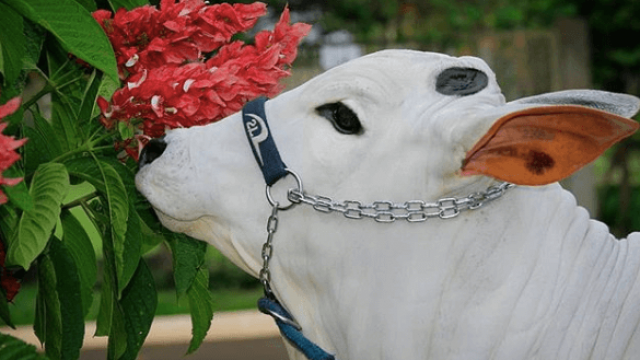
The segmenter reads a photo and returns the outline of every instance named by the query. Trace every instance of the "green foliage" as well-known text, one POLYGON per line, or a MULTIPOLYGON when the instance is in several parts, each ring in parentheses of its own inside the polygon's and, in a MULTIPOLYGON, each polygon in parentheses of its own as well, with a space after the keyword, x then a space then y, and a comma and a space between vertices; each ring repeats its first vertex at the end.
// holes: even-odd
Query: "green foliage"
POLYGON ((83 316, 86 316, 93 301, 93 287, 96 282, 97 276, 97 270, 95 252, 88 235, 78 220, 69 212, 71 211, 64 209, 60 218, 63 229, 63 241, 69 253, 78 269, 83 269, 78 273, 80 282, 80 288, 82 300, 83 316))
POLYGON ((178 297, 183 296, 192 285, 200 268, 203 267, 205 260, 206 244, 201 242, 195 241, 181 234, 172 234, 169 243, 173 255, 174 271, 174 277, 176 292, 178 297))
POLYGON ((192 333, 193 337, 188 349, 188 353, 192 353, 200 346, 206 335, 210 327, 213 314, 213 301, 211 293, 208 290, 209 275, 207 270, 203 268, 199 268, 193 283, 187 291, 193 327, 192 333))
POLYGON ((450 0, 434 0, 426 2, 393 0, 389 1, 367 0, 335 0, 323 1, 292 1, 292 8, 320 8, 324 10, 320 22, 326 31, 331 31, 345 28, 355 34, 361 42, 389 42, 394 43, 412 41, 428 43, 432 46, 446 47, 459 41, 464 37, 479 31, 501 30, 519 28, 537 28, 550 25, 557 17, 575 15, 577 10, 576 3, 557 0, 538 0, 534 1, 524 0, 506 1, 502 0, 478 1, 450 0))
MULTIPOLYGON (((88 336, 109 336, 109 359, 120 360, 135 359, 149 331, 157 306, 157 295, 154 278, 141 256, 166 241, 173 251, 177 296, 189 298, 194 326, 194 337, 188 352, 198 348, 209 328, 213 314, 213 303, 208 288, 208 273, 204 269, 205 244, 180 235, 168 234, 162 230, 149 205, 135 189, 136 164, 119 162, 113 144, 119 132, 131 133, 129 127, 107 130, 97 120, 96 96, 109 98, 119 85, 115 56, 107 38, 89 12, 98 9, 95 0, 0 0, 0 86, 2 93, 0 104, 21 93, 27 81, 29 72, 34 72, 44 79, 45 86, 30 98, 22 98, 22 108, 12 116, 4 118, 11 124, 3 134, 29 139, 19 150, 23 158, 4 174, 9 177, 23 177, 24 181, 15 186, 2 188, 10 200, 0 207, 0 239, 7 244, 7 264, 25 269, 34 267, 38 285, 35 301, 35 330, 48 359, 77 359, 85 336, 84 321, 93 303, 97 279, 102 279, 95 309, 99 301, 96 333, 88 336), (102 253, 98 258, 85 227, 79 220, 78 213, 92 222, 102 242, 102 253), (73 184, 89 189, 82 197, 68 199, 67 194, 73 184), (51 113, 41 110, 37 101, 46 95, 51 95, 51 113), (92 69, 78 63, 76 57, 91 65, 92 69), (96 266, 100 258, 104 266, 96 266)), ((10 337, 0 335, 0 359, 44 359, 32 347, 10 337)), ((109 0, 112 12, 120 7, 131 8, 147 4, 147 0, 109 0)), ((12 326, 10 309, 4 296, 0 296, 0 321, 12 326)))
POLYGON ((2 73, 8 83, 13 83, 19 76, 22 69, 22 59, 24 56, 25 48, 22 44, 24 43, 23 20, 19 14, 6 4, 0 3, 0 21, 3 25, 3 30, 0 34, 0 44, 2 44, 2 59, 0 62, 0 73, 2 73))
POLYGON ((27 344, 20 340, 8 335, 0 334, 0 358, 4 360, 47 360, 44 356, 39 355, 36 351, 35 346, 27 344))
POLYGON ((110 4, 112 9, 116 10, 120 8, 126 8, 124 9, 130 10, 136 7, 142 6, 148 4, 148 1, 144 0, 109 0, 109 4, 110 4))
POLYGON ((52 359, 78 359, 84 336, 83 310, 78 269, 66 246, 60 241, 52 238, 47 252, 38 259, 38 272, 39 286, 38 297, 36 301, 40 309, 36 314, 35 329, 40 341, 46 344, 46 355, 52 359))
POLYGON ((66 50, 92 65, 114 79, 118 79, 116 64, 110 42, 98 24, 93 19, 88 11, 77 2, 73 0, 58 0, 54 2, 47 0, 2 0, 8 5, 27 19, 41 26, 46 29, 57 38, 66 50))
POLYGON ((153 318, 155 314, 157 303, 157 296, 153 277, 144 261, 140 260, 138 266, 122 296, 120 302, 124 318, 126 333, 126 349, 123 354, 119 359, 124 360, 135 360, 140 349, 145 339, 149 332, 153 318))
POLYGON ((67 171, 62 164, 52 163, 45 163, 40 166, 33 177, 29 193, 35 205, 32 210, 23 212, 18 224, 9 240, 6 262, 8 266, 18 265, 28 270, 30 265, 46 246, 59 216, 62 202, 68 190, 69 183, 67 171))
POLYGON ((608 0, 572 0, 579 7, 579 15, 587 19, 590 29, 593 67, 597 70, 594 73, 594 82, 600 87, 613 91, 640 94, 640 46, 637 41, 632 41, 640 35, 640 24, 637 20, 640 15, 640 2, 631 0, 612 2, 608 0))

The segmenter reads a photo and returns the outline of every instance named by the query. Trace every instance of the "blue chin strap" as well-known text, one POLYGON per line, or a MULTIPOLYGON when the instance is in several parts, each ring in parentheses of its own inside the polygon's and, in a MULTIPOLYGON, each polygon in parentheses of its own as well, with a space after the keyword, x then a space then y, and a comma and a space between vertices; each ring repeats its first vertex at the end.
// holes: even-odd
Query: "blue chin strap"
MULTIPOLYGON (((246 104, 242 111, 242 116, 245 132, 255 158, 263 174, 266 183, 269 187, 288 174, 287 168, 281 158, 270 131, 267 121, 264 105, 267 100, 264 96, 246 104)), ((310 360, 337 360, 334 356, 326 352, 303 335, 301 329, 288 312, 275 297, 272 293, 258 300, 258 307, 260 311, 273 317, 283 337, 287 339, 289 343, 300 351, 310 360)))

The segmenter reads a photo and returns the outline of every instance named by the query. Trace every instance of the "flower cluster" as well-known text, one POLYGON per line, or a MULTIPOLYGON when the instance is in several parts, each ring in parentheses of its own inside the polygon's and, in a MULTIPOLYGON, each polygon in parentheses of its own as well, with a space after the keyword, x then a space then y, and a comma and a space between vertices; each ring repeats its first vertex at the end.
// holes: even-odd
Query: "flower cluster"
POLYGON ((137 158, 138 150, 149 138, 162 136, 166 128, 187 127, 213 122, 240 110, 245 103, 261 95, 273 96, 281 90, 279 80, 289 75, 288 69, 297 55, 297 46, 310 29, 309 25, 300 23, 291 25, 289 12, 286 8, 273 31, 262 31, 257 34, 253 46, 238 40, 232 41, 233 35, 249 30, 267 10, 263 3, 245 4, 222 4, 208 5, 202 0, 162 0, 159 8, 145 6, 128 11, 121 9, 114 15, 106 11, 97 11, 93 15, 106 32, 114 48, 118 63, 120 76, 125 85, 114 93, 110 102, 100 97, 98 104, 102 112, 101 122, 108 128, 133 128, 137 135, 124 139, 118 144, 132 157, 137 158))
MULTIPOLYGON (((10 136, 6 136, 2 134, 8 124, 1 122, 3 118, 15 112, 20 107, 21 99, 17 97, 10 100, 5 104, 0 107, 0 185, 11 186, 15 185, 20 182, 23 178, 13 178, 9 179, 3 177, 2 173, 10 167, 18 160, 20 159, 20 155, 14 150, 23 145, 26 139, 16 140, 10 136)), ((9 200, 0 188, 0 205, 5 203, 9 200)))
MULTIPOLYGON (((21 156, 14 150, 23 145, 26 139, 16 140, 12 137, 1 134, 9 124, 1 122, 3 118, 13 113, 20 107, 21 99, 17 97, 10 100, 5 104, 0 106, 0 185, 13 186, 22 181, 22 178, 14 178, 8 179, 3 177, 2 173, 14 164, 21 156)), ((5 254, 5 247, 0 237, 0 286, 4 291, 8 302, 12 301, 20 287, 20 282, 13 272, 4 268, 5 254)), ((9 200, 0 188, 0 205, 5 203, 9 200)))

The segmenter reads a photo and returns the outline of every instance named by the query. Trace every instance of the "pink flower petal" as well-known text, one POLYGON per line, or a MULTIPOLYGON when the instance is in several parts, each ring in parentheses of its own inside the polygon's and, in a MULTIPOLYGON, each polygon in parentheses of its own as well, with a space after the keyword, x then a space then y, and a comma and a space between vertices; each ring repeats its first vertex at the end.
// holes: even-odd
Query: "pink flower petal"
POLYGON ((19 97, 15 97, 10 100, 5 104, 1 106, 0 107, 0 120, 5 117, 9 115, 14 113, 20 106, 21 102, 21 98, 19 97))

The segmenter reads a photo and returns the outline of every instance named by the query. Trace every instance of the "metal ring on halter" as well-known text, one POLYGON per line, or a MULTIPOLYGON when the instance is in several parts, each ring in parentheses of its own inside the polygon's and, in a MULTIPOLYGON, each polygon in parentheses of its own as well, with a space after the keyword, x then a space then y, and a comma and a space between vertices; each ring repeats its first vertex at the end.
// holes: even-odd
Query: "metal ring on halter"
MULTIPOLYGON (((290 209, 293 205, 297 204, 292 202, 288 205, 284 206, 280 206, 279 202, 273 199, 271 192, 271 185, 266 185, 266 196, 269 203, 272 207, 277 207, 278 210, 286 210, 290 209)), ((287 168, 285 171, 294 178, 297 184, 297 190, 301 193, 303 193, 303 187, 301 178, 294 172, 287 168)))

